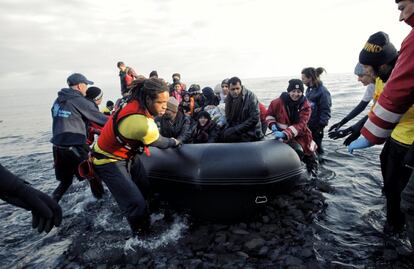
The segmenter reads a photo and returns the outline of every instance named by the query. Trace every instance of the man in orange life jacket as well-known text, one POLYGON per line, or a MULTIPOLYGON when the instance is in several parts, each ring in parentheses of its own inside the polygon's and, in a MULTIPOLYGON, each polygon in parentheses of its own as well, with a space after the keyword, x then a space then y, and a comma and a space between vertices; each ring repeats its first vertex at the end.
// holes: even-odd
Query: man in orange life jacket
POLYGON ((149 231, 149 212, 146 200, 150 193, 148 184, 142 164, 137 154, 148 150, 147 146, 153 146, 161 148, 175 147, 181 145, 176 139, 161 137, 153 117, 163 115, 166 111, 169 94, 168 87, 162 79, 153 78, 144 80, 137 80, 132 84, 130 99, 112 114, 93 148, 93 158, 94 169, 98 177, 105 182, 128 221, 134 235, 149 231), (130 169, 133 161, 135 170, 132 176, 130 169))

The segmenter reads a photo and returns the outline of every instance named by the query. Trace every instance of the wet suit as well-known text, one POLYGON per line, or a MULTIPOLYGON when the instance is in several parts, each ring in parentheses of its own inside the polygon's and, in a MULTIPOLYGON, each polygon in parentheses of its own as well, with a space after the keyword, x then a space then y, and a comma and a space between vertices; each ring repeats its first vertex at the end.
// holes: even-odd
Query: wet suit
POLYGON ((39 233, 44 231, 47 233, 55 226, 59 226, 62 219, 62 212, 60 206, 46 194, 33 188, 26 182, 13 174, 0 164, 0 199, 17 206, 31 211, 33 218, 32 227, 38 229, 39 233))

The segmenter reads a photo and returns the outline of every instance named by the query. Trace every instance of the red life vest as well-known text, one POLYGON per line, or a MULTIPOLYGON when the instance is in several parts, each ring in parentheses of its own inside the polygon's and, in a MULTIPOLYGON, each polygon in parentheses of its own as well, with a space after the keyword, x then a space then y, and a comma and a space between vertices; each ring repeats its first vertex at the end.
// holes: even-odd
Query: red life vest
POLYGON ((142 108, 137 100, 132 100, 134 101, 129 102, 124 106, 119 108, 119 110, 112 114, 103 128, 97 142, 100 149, 115 156, 119 157, 123 159, 128 159, 134 156, 137 152, 140 147, 144 147, 144 145, 141 141, 128 139, 124 137, 122 137, 118 130, 118 125, 121 120, 128 116, 136 114, 143 115, 150 118, 153 118, 146 109, 142 108))

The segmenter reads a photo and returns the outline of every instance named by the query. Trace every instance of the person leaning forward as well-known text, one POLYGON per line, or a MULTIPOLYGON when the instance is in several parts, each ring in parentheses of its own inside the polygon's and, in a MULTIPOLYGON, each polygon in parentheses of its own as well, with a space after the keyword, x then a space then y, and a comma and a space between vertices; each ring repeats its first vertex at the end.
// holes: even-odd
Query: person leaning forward
POLYGON ((102 130, 97 142, 93 148, 93 162, 96 175, 105 182, 128 221, 134 236, 148 231, 150 222, 147 200, 150 194, 149 185, 145 175, 144 168, 138 155, 147 150, 147 146, 153 146, 164 149, 181 145, 176 139, 162 137, 159 132, 153 117, 164 115, 169 97, 169 88, 162 79, 151 78, 133 82, 130 98, 114 112, 102 130), (129 171, 134 162, 134 171, 129 171))
POLYGON ((85 98, 87 85, 94 84, 83 75, 78 73, 74 73, 67 78, 67 83, 69 87, 61 89, 58 93, 58 97, 54 102, 51 110, 53 122, 52 130, 53 136, 51 140, 53 147, 54 166, 55 170, 56 178, 60 183, 53 193, 52 196, 54 200, 59 201, 72 183, 74 174, 80 180, 84 179, 78 174, 78 165, 88 158, 89 147, 86 143, 86 138, 87 132, 86 127, 88 121, 96 123, 103 126, 107 120, 106 116, 102 114, 94 104, 85 98))

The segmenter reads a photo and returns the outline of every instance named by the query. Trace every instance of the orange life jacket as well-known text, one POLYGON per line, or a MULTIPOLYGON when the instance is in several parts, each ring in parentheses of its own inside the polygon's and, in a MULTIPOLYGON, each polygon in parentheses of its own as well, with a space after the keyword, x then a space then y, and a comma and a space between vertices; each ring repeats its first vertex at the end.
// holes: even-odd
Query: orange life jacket
POLYGON ((137 153, 141 153, 148 150, 145 146, 141 141, 128 139, 124 137, 119 133, 118 126, 119 122, 126 117, 132 115, 136 114, 143 115, 147 117, 153 118, 146 109, 142 108, 137 100, 133 100, 120 107, 116 112, 112 114, 103 128, 101 133, 97 142, 100 149, 106 152, 118 157, 122 159, 129 159, 137 153))

